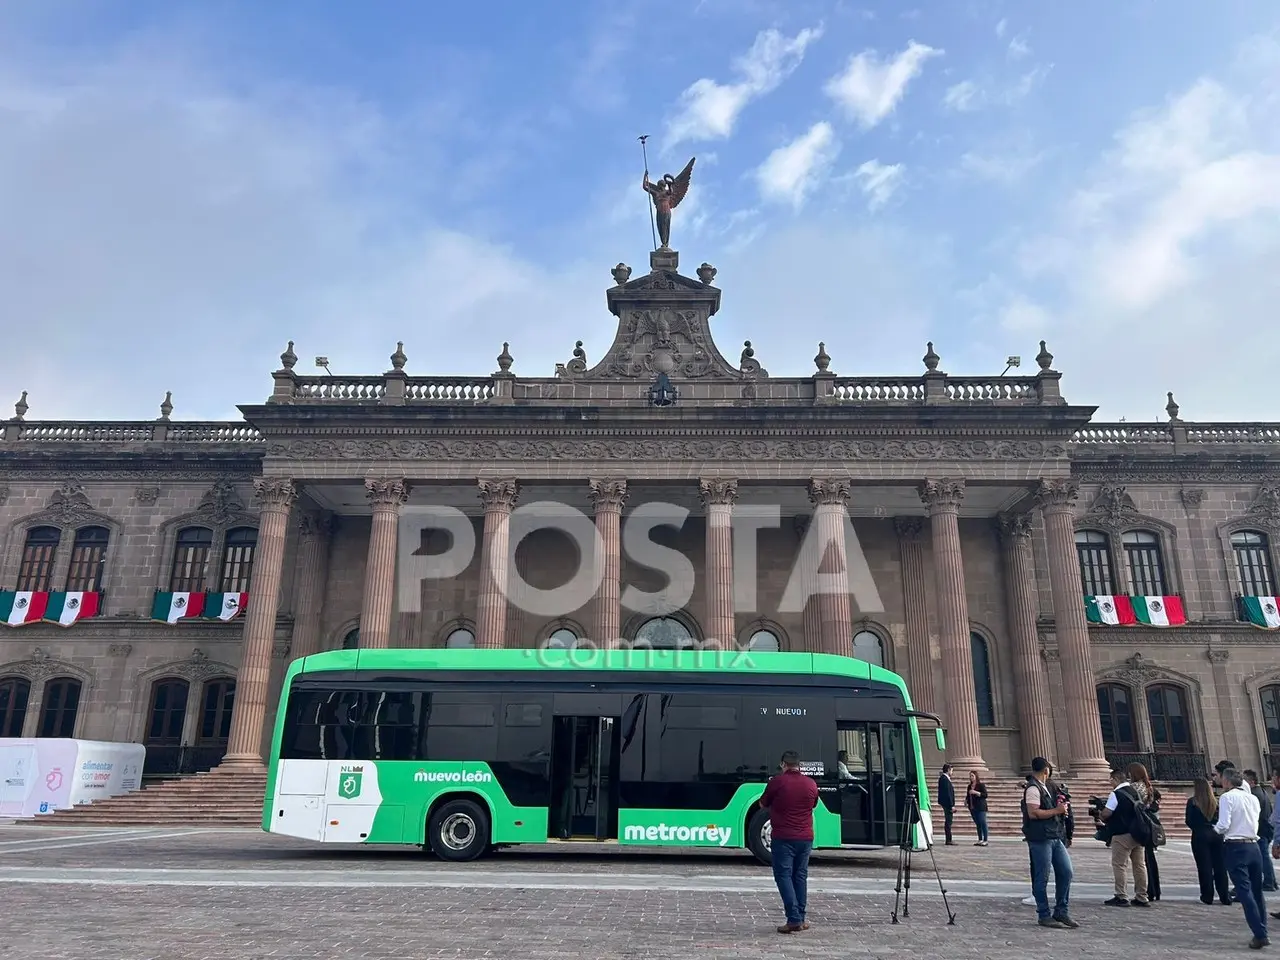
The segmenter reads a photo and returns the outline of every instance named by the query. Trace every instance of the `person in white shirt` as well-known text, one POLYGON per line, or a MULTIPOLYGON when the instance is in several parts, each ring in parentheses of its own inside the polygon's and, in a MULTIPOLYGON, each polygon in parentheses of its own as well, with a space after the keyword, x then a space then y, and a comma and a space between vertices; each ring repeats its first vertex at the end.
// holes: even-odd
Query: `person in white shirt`
POLYGON ((1262 867, 1257 828, 1260 814, 1260 803, 1244 783, 1242 772, 1229 768, 1221 773, 1223 784, 1229 788, 1220 798, 1218 819, 1214 829, 1224 837, 1224 859, 1253 936, 1249 947, 1259 949, 1269 944, 1265 898, 1262 886, 1262 867))

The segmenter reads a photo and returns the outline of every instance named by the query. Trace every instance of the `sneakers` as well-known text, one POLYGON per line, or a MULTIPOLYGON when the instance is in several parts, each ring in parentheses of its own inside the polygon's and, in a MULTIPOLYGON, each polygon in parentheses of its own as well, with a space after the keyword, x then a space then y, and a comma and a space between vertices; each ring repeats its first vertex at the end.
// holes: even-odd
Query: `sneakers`
POLYGON ((1054 928, 1060 928, 1073 929, 1078 928, 1079 924, 1068 917, 1063 916, 1038 919, 1038 923, 1041 927, 1054 928))
POLYGON ((1116 907, 1129 907, 1131 902, 1127 899, 1122 897, 1112 897, 1111 899, 1104 901, 1104 905, 1116 907))

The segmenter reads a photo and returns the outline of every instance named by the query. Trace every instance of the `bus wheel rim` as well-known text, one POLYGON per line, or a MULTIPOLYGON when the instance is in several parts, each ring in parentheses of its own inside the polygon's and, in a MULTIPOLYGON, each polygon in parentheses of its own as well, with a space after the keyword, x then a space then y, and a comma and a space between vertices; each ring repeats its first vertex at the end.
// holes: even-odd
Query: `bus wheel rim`
POLYGON ((470 845, 474 838, 476 831, 476 824, 470 816, 460 813, 455 813, 447 817, 441 827, 440 833, 442 842, 448 848, 454 850, 464 850, 470 845))
POLYGON ((771 850, 772 828, 770 821, 766 821, 761 831, 761 840, 763 845, 766 850, 771 850))

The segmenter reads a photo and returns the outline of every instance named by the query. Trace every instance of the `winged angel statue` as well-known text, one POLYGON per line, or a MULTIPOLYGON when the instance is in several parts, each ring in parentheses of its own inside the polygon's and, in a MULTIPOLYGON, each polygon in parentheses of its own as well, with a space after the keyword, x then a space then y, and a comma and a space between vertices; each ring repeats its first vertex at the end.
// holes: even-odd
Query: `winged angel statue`
POLYGON ((656 212, 657 228, 662 250, 669 249, 671 214, 688 193, 693 166, 696 158, 692 158, 677 176, 666 174, 656 182, 650 181, 647 168, 641 187, 652 196, 656 212))

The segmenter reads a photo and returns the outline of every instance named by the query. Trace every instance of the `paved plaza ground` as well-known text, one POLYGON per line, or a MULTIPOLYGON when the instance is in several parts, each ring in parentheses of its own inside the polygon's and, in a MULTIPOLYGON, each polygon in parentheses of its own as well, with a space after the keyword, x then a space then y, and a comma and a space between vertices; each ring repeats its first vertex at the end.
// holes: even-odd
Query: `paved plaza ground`
POLYGON ((744 854, 646 853, 598 847, 541 847, 507 850, 473 864, 448 865, 411 848, 377 849, 323 846, 241 829, 0 827, 0 912, 7 933, 0 938, 2 960, 171 960, 279 958, 569 960, 719 958, 738 960, 809 958, 1025 959, 1030 952, 1060 960, 1126 955, 1220 958, 1224 951, 1251 954, 1241 908, 1200 904, 1188 845, 1175 840, 1160 854, 1164 899, 1147 911, 1103 907, 1111 889, 1108 851, 1094 841, 1079 841, 1071 848, 1076 871, 1072 910, 1080 930, 1041 930, 1030 905, 1024 845, 999 839, 985 849, 964 845, 934 850, 956 920, 950 926, 927 853, 916 855, 909 917, 892 924, 898 851, 815 856, 810 876, 810 931, 786 937, 773 932, 782 915, 769 871, 744 854))

